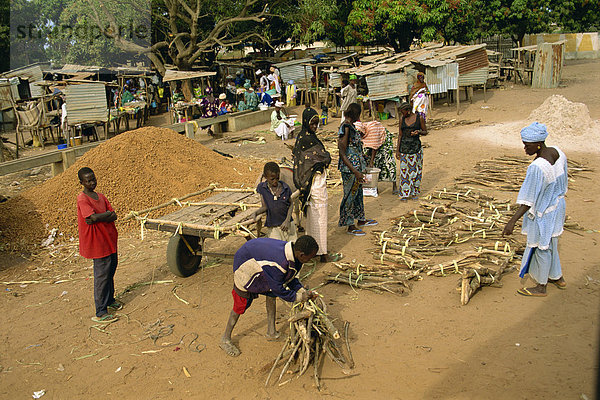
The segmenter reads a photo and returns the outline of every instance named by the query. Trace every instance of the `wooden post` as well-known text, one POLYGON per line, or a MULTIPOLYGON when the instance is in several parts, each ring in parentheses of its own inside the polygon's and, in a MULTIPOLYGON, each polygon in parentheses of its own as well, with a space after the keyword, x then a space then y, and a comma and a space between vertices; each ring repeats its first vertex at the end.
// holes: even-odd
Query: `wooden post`
POLYGON ((473 86, 469 86, 465 89, 467 89, 467 97, 469 98, 471 105, 473 102, 473 86))
POLYGON ((484 103, 487 103, 486 92, 487 83, 488 82, 484 83, 483 87, 484 95, 484 103))
POLYGON ((307 98, 308 98, 310 102, 310 97, 308 97, 309 92, 310 88, 310 82, 308 79, 306 69, 306 65, 304 65, 305 84, 306 88, 306 95, 305 93, 304 98, 305 102, 303 103, 305 106, 307 98))
POLYGON ((460 87, 457 87, 456 92, 456 99, 457 111, 457 115, 459 114, 460 106, 460 87))
POLYGON ((186 137, 191 139, 195 139, 194 123, 188 122, 185 125, 185 133, 186 137))
POLYGON ((320 98, 319 93, 319 75, 318 68, 319 68, 316 64, 315 68, 315 72, 316 76, 315 75, 316 89, 316 104, 314 108, 316 109, 317 105, 318 107, 320 103, 319 102, 320 98))

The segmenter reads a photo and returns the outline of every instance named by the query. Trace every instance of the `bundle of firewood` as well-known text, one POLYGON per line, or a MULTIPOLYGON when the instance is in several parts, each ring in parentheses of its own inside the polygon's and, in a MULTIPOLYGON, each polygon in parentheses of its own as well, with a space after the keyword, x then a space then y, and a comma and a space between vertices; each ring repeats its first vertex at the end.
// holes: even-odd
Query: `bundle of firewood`
POLYGON ((274 362, 264 385, 268 385, 274 372, 278 365, 283 364, 277 380, 280 386, 289 382, 293 379, 302 376, 312 363, 315 385, 320 391, 320 368, 324 359, 325 355, 339 365, 345 374, 349 374, 354 365, 348 337, 348 321, 344 326, 344 345, 338 344, 341 335, 328 316, 325 302, 318 296, 315 300, 295 304, 291 311, 288 321, 290 325, 289 335, 283 347, 274 362), (293 375, 282 382, 287 373, 293 375), (345 346, 347 355, 345 355, 341 347, 345 346))

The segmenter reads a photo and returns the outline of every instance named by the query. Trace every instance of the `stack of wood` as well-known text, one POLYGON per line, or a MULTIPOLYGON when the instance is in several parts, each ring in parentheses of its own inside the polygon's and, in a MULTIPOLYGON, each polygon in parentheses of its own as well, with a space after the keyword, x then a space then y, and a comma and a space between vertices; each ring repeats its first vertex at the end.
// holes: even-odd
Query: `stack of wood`
POLYGON ((352 288, 364 289, 379 292, 385 292, 398 294, 402 294, 411 290, 408 281, 414 279, 419 279, 421 270, 405 271, 400 271, 389 266, 381 265, 365 266, 361 264, 354 266, 349 263, 332 263, 341 271, 337 272, 326 272, 326 283, 336 283, 349 285, 352 288))
POLYGON ((284 363, 277 380, 281 386, 303 375, 311 364, 313 365, 313 374, 316 387, 320 390, 320 369, 326 354, 333 361, 340 366, 345 374, 349 374, 354 365, 348 337, 348 321, 344 326, 344 342, 347 353, 346 357, 338 342, 341 336, 338 330, 328 317, 326 304, 319 296, 317 299, 295 304, 291 311, 291 315, 288 320, 290 324, 290 330, 286 342, 274 362, 265 382, 266 387, 269 383, 274 371, 280 363, 284 363), (287 372, 293 376, 281 382, 287 372))
MULTIPOLYGON (((389 268, 395 268, 395 274, 410 273, 417 275, 421 273, 436 276, 446 276, 450 274, 461 274, 465 280, 461 302, 466 305, 476 290, 485 285, 498 286, 502 275, 516 267, 520 261, 520 255, 526 246, 522 235, 502 236, 502 230, 514 212, 515 206, 508 201, 500 201, 484 193, 472 189, 460 188, 445 189, 437 191, 419 203, 419 208, 393 219, 393 227, 387 231, 374 232, 377 238, 378 248, 372 251, 373 257, 389 268)), ((350 278, 345 274, 341 280, 350 278)), ((354 273, 355 282, 359 277, 354 273)))
MULTIPOLYGON (((524 157, 499 157, 495 158, 483 160, 476 163, 474 170, 455 178, 458 184, 474 184, 500 190, 513 191, 518 191, 523 181, 528 166, 532 160, 524 157)), ((580 163, 569 159, 568 162, 568 176, 572 179, 583 172, 593 172, 591 168, 587 167, 580 163)))

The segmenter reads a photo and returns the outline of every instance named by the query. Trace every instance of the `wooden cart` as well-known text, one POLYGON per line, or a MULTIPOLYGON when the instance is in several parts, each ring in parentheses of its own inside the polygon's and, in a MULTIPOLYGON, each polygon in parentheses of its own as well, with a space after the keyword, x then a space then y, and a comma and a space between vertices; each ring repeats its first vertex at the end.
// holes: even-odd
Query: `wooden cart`
POLYGON ((203 256, 211 254, 203 251, 205 238, 212 238, 219 239, 232 234, 244 236, 248 239, 256 237, 251 230, 256 225, 251 215, 260 207, 260 196, 251 190, 216 189, 216 193, 203 201, 183 206, 180 210, 156 219, 143 218, 143 224, 146 229, 175 233, 169 241, 167 249, 167 262, 172 272, 178 276, 185 277, 191 276, 197 271, 203 256))

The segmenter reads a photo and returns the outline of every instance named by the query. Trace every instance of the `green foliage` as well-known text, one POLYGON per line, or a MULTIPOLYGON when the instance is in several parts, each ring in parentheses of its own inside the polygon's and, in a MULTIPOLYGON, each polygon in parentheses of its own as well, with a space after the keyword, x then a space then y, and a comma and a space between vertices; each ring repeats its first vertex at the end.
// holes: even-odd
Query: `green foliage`
POLYGON ((551 11, 553 19, 562 32, 589 32, 597 31, 600 27, 600 0, 566 0, 553 2, 551 11))
POLYGON ((0 57, 0 72, 4 72, 10 70, 10 56, 9 58, 10 50, 10 0, 0 0, 0 53, 3 57, 0 57))

